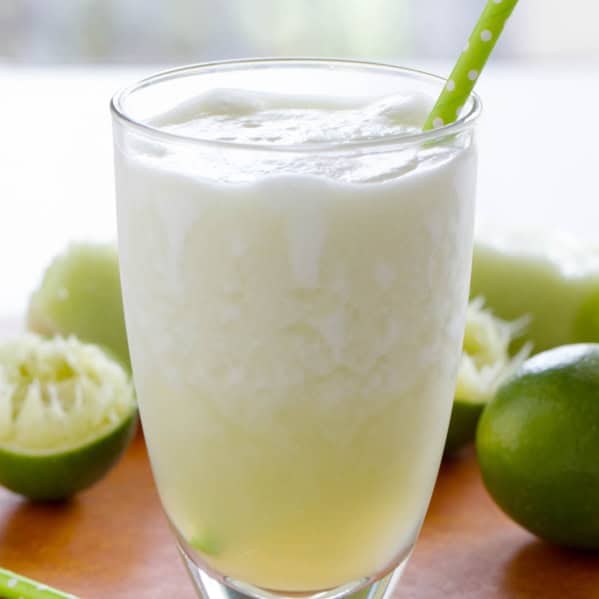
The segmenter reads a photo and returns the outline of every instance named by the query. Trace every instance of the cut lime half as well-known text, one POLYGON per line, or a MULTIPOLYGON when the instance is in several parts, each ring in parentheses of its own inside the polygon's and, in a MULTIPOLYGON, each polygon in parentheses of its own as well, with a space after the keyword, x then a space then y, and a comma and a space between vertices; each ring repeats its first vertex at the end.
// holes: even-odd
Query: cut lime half
POLYGON ((137 413, 132 386, 124 369, 97 346, 82 343, 73 337, 46 339, 30 333, 0 345, 0 483, 13 491, 35 500, 57 500, 69 497, 100 479, 118 459, 131 440, 136 427, 137 413))
POLYGON ((527 323, 526 316, 510 322, 498 318, 489 310, 484 308, 483 298, 475 298, 468 306, 465 332, 449 429, 445 449, 445 455, 452 454, 474 439, 477 423, 484 407, 493 397, 500 384, 514 372, 530 353, 532 345, 526 344, 512 357, 509 351, 511 341, 525 330, 527 323))

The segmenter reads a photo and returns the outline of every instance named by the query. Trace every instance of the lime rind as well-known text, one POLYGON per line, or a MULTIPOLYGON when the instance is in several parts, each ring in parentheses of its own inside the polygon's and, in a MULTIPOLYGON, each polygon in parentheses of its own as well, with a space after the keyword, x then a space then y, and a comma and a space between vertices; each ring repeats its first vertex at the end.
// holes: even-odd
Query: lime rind
POLYGON ((74 337, 46 339, 33 334, 26 334, 0 346, 0 446, 13 451, 51 453, 82 445, 109 432, 130 416, 135 407, 133 389, 127 373, 98 347, 82 343, 74 337))
POLYGON ((129 445, 137 429, 137 412, 134 408, 127 418, 110 430, 78 447, 53 453, 32 453, 19 450, 11 450, 0 446, 0 483, 7 488, 34 501, 54 501, 66 499, 85 489, 103 478, 117 462, 129 445))
POLYGON ((529 317, 525 316, 513 321, 505 321, 495 316, 490 309, 484 309, 484 298, 478 297, 471 301, 468 307, 462 354, 457 379, 455 397, 461 401, 486 405, 494 395, 499 385, 518 369, 530 354, 532 347, 532 343, 525 343, 514 356, 510 356, 510 345, 514 339, 523 334, 529 321, 529 317))

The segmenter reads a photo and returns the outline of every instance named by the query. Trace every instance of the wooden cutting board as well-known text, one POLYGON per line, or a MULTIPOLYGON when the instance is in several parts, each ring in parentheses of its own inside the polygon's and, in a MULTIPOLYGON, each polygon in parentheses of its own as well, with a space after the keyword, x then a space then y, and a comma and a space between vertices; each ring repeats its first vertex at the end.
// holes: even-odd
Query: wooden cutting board
MULTIPOLYGON (((68 503, 52 505, 32 504, 4 490, 0 491, 0 565, 87 599, 194 599, 194 594, 178 556, 154 487, 142 436, 138 435, 119 465, 101 482, 68 503)), ((461 457, 443 465, 430 508, 417 548, 396 594, 397 599, 592 599, 599 598, 599 554, 587 554, 561 550, 539 541, 509 521, 494 505, 483 488, 473 453, 471 449, 461 457)))

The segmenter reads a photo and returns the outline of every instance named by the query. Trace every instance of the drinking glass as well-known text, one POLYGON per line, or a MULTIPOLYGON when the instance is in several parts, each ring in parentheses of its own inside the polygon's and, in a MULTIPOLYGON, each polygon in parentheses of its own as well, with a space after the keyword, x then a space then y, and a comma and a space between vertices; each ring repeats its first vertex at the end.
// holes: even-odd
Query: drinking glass
MULTIPOLYGON (((445 81, 437 76, 393 66, 349 61, 284 59, 236 61, 190 66, 158 74, 118 92, 112 100, 120 262, 127 330, 142 422, 158 493, 197 593, 210 598, 244 595, 259 598, 302 596, 330 599, 356 593, 364 597, 384 597, 392 591, 411 552, 427 508, 444 446, 464 328, 471 261, 476 163, 473 130, 481 105, 473 94, 456 122, 435 130, 366 134, 358 127, 348 138, 326 137, 336 121, 321 123, 314 139, 293 144, 265 136, 194 135, 161 126, 163 115, 175 106, 213 93, 224 121, 239 109, 239 98, 284 97, 286 103, 361 106, 391 110, 384 99, 401 93, 411 99, 436 98, 445 81)), ((242 122, 246 129, 259 126, 248 119, 242 122)))

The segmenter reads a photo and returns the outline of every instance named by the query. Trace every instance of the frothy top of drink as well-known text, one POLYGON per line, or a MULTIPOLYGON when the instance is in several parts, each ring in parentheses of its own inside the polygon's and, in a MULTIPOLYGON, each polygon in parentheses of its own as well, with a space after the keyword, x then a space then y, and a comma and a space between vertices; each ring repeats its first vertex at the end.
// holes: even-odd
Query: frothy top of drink
POLYGON ((307 95, 289 95, 234 89, 213 89, 182 102, 167 111, 152 118, 148 124, 179 135, 205 140, 242 144, 281 146, 295 146, 319 144, 341 144, 351 142, 366 142, 419 131, 432 103, 432 99, 422 94, 400 94, 378 98, 367 97, 353 98, 307 95))
POLYGON ((433 101, 433 97, 411 90, 388 96, 349 97, 326 95, 283 94, 227 88, 216 88, 198 94, 148 118, 146 124, 172 134, 206 143, 163 144, 153 142, 142 136, 129 140, 140 160, 153 164, 155 169, 223 183, 247 183, 269 176, 315 177, 350 183, 382 183, 414 171, 417 166, 434 166, 451 159, 463 145, 457 135, 433 145, 395 143, 398 137, 419 133, 433 101), (364 150, 363 144, 383 141, 376 151, 364 150))

